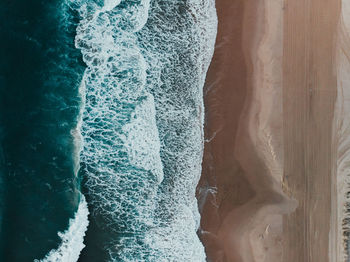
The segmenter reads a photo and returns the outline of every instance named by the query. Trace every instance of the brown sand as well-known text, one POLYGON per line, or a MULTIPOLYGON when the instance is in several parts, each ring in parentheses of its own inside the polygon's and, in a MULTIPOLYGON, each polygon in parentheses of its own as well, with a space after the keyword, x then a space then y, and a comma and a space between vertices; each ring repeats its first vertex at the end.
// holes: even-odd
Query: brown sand
POLYGON ((341 0, 216 0, 219 23, 216 50, 207 76, 205 101, 206 107, 206 141, 202 176, 198 189, 202 219, 200 236, 206 248, 209 261, 246 262, 256 261, 277 262, 302 262, 345 261, 341 226, 344 215, 345 173, 350 170, 350 166, 345 156, 349 157, 350 141, 346 140, 350 133, 350 122, 345 114, 350 111, 350 106, 344 106, 345 102, 350 102, 350 91, 346 92, 345 84, 350 84, 350 41, 346 42, 350 28, 350 21, 339 23, 341 0), (336 60, 337 50, 347 49, 349 54, 340 51, 336 60), (337 75, 342 84, 337 86, 337 75), (336 97, 340 89, 343 95, 336 97))
POLYGON ((300 204, 295 212, 284 218, 284 224, 283 233, 286 239, 284 247, 284 261, 329 261, 329 233, 331 229, 330 217, 331 211, 331 199, 332 185, 335 181, 334 172, 336 161, 334 154, 332 131, 334 106, 337 92, 337 81, 335 71, 335 40, 340 7, 339 1, 302 0, 304 1, 289 1, 284 20, 284 48, 283 97, 284 113, 283 117, 284 127, 284 148, 285 158, 284 171, 285 182, 300 204))

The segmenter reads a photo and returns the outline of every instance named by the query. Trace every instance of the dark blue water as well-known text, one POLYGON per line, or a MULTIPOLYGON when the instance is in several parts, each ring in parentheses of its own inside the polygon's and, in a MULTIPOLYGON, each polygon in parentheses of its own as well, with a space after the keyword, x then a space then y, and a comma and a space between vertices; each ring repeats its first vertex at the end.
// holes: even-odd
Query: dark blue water
POLYGON ((0 4, 0 186, 1 201, 0 219, 0 261, 30 261, 43 258, 49 250, 56 248, 60 242, 57 232, 67 230, 69 218, 73 217, 79 202, 79 182, 74 173, 73 144, 71 130, 76 124, 80 101, 78 90, 84 68, 79 50, 74 48, 74 41, 77 18, 74 13, 64 8, 62 1, 52 0, 43 1, 35 0, 14 0, 8 1, 2 0, 0 4))
POLYGON ((195 190, 200 175, 203 146, 203 84, 214 46, 216 27, 214 0, 92 0, 4 1, 0 3, 0 231, 0 262, 37 261, 88 262, 109 261, 124 262, 145 261, 150 262, 183 261, 200 262, 205 261, 204 249, 195 233, 200 223, 195 190), (87 209, 85 198, 90 211, 88 231, 87 209))

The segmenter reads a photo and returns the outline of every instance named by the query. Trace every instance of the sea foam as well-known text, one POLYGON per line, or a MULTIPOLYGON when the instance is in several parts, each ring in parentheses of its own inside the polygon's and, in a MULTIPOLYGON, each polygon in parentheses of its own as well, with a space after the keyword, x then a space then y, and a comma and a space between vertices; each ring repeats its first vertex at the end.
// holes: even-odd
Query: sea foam
POLYGON ((79 206, 74 218, 69 220, 69 228, 64 232, 59 232, 58 234, 61 240, 60 246, 56 249, 51 250, 45 257, 44 259, 38 260, 33 260, 36 262, 76 262, 78 259, 81 251, 84 247, 83 240, 88 224, 88 220, 87 218, 89 213, 85 199, 85 198, 82 194, 79 206))
POLYGON ((168 1, 159 1, 137 0, 133 1, 105 1, 102 5, 97 2, 80 1, 78 10, 81 17, 76 36, 76 47, 80 49, 87 67, 83 79, 85 90, 85 104, 81 129, 83 144, 81 155, 87 198, 92 211, 91 217, 96 220, 102 237, 108 235, 101 244, 108 254, 111 261, 205 261, 204 249, 196 234, 199 224, 199 216, 195 192, 200 175, 203 149, 203 95, 202 90, 207 69, 212 56, 216 32, 216 22, 215 4, 214 0, 168 1))

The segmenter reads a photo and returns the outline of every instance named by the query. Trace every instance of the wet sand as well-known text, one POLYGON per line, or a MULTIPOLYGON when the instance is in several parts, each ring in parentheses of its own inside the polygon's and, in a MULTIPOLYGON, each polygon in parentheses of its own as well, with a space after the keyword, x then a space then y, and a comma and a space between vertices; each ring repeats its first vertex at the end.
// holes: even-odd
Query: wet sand
POLYGON ((208 72, 205 90, 206 120, 206 139, 202 177, 198 187, 198 196, 202 218, 200 236, 206 248, 208 261, 247 262, 255 261, 278 262, 303 262, 344 261, 343 227, 345 196, 347 189, 344 182, 349 169, 350 123, 350 93, 345 86, 350 84, 350 43, 349 39, 350 21, 339 20, 341 13, 350 15, 350 4, 344 4, 341 10, 341 1, 297 0, 217 0, 217 10, 219 22, 216 50, 208 72))

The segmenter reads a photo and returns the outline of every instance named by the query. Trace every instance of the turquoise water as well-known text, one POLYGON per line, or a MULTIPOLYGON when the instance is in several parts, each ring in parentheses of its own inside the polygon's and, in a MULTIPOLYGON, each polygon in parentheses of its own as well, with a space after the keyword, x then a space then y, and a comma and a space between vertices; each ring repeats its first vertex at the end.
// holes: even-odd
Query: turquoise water
POLYGON ((56 247, 60 241, 57 232, 66 230, 70 219, 77 209, 79 201, 78 181, 74 173, 73 141, 70 131, 76 124, 76 118, 81 102, 77 94, 84 68, 80 54, 71 39, 75 36, 74 14, 68 14, 60 1, 0 1, 0 58, 0 139, 1 157, 0 161, 1 187, 1 224, 0 261, 31 261, 45 256, 48 251, 56 247))
POLYGON ((109 261, 205 261, 204 249, 196 233, 200 223, 195 190, 200 175, 203 146, 203 107, 202 90, 206 72, 212 55, 216 32, 216 18, 214 0, 167 1, 131 0, 111 0, 105 1, 67 0, 63 1, 30 1, 13 1, 0 4, 2 54, 0 80, 0 125, 1 197, 1 248, 0 261, 31 261, 35 259, 47 261, 78 261, 109 261))

